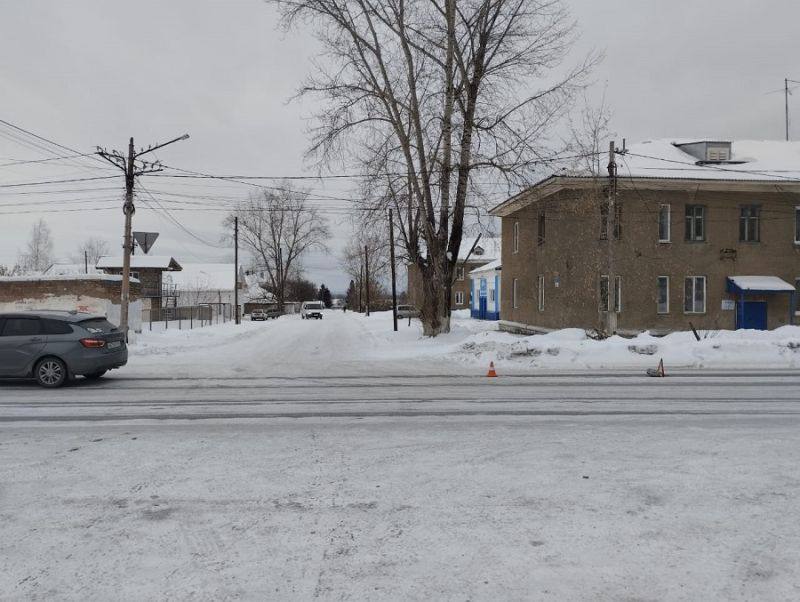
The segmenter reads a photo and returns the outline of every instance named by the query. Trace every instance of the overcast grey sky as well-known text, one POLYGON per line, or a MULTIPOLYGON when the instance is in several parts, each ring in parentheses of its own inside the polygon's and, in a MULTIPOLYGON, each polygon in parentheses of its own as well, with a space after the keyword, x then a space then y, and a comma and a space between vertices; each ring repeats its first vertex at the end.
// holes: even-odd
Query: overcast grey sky
MULTIPOLYGON (((139 146, 190 133, 192 138, 158 154, 165 163, 187 169, 224 174, 294 175, 309 173, 302 157, 306 142, 304 117, 313 108, 287 102, 309 69, 317 45, 307 32, 282 33, 274 9, 259 0, 139 0, 135 4, 105 0, 0 0, 0 91, 0 118, 84 152, 100 145, 122 149, 132 134, 139 146)), ((575 57, 593 48, 605 51, 606 59, 595 71, 595 97, 605 88, 615 133, 632 141, 660 137, 783 138, 783 94, 766 94, 782 87, 784 76, 800 80, 799 2, 792 0, 753 1, 749 0, 566 0, 583 32, 575 57)), ((45 187, 74 193, 20 195, 33 189, 0 189, 0 263, 13 263, 39 213, 8 215, 8 211, 40 211, 54 231, 57 257, 66 259, 80 240, 92 234, 106 238, 115 250, 119 248, 122 226, 121 210, 64 211, 89 207, 102 208, 119 199, 123 178, 45 187), (51 204, 56 197, 70 202, 51 204)), ((135 229, 162 232, 153 253, 170 254, 185 262, 229 260, 231 251, 202 243, 141 203, 135 217, 135 229)), ((339 291, 345 286, 337 260, 351 221, 338 210, 330 215, 335 236, 329 253, 314 254, 305 261, 309 277, 339 291)), ((53 163, 0 167, 0 184, 38 180, 111 175, 84 159, 69 167, 53 163)), ((156 194, 168 191, 219 198, 226 204, 249 191, 240 185, 202 181, 171 182, 151 176, 144 184, 156 194)), ((199 238, 219 246, 223 213, 181 211, 181 204, 170 204, 170 213, 199 238)), ((9 128, 0 127, 0 164, 19 159, 41 159, 48 154, 9 138, 9 128)), ((345 185, 312 182, 315 192, 335 197, 346 193, 345 185)), ((800 91, 790 102, 797 125, 792 132, 800 138, 800 91)), ((344 207, 343 201, 317 201, 327 207, 344 207)))

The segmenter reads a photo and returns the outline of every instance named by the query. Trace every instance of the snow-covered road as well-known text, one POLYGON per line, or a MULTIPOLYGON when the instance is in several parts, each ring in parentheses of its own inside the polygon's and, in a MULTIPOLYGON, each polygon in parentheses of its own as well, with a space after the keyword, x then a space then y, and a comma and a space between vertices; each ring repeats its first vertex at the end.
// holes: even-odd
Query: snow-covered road
POLYGON ((622 599, 743 600, 799 599, 800 591, 800 374, 792 371, 674 371, 665 379, 643 377, 641 370, 564 373, 537 369, 488 380, 480 366, 451 358, 441 350, 459 347, 464 331, 438 342, 420 341, 417 332, 383 333, 362 319, 337 315, 338 322, 277 322, 145 336, 133 350, 130 366, 101 381, 48 392, 26 383, 0 382, 0 599, 133 600, 214 599, 618 600, 622 599))

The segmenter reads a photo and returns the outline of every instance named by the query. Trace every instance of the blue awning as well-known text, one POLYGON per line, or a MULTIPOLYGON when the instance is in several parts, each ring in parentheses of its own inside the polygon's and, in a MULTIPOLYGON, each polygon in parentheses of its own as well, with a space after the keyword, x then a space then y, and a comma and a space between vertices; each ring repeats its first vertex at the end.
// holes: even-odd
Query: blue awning
POLYGON ((727 278, 727 292, 740 295, 745 294, 763 294, 786 293, 790 294, 795 292, 795 287, 791 284, 775 276, 732 276, 727 278))

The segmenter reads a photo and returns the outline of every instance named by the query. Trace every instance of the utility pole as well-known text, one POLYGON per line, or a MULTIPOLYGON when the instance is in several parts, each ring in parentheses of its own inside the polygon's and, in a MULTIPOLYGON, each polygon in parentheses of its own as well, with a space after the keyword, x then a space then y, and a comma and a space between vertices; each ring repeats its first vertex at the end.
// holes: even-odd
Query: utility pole
POLYGON ((164 147, 175 142, 188 139, 189 134, 184 135, 161 144, 142 149, 137 153, 134 148, 134 140, 132 136, 129 141, 127 158, 114 149, 110 152, 98 147, 95 153, 123 171, 125 178, 126 193, 123 208, 125 219, 123 243, 123 268, 121 288, 120 330, 124 333, 127 341, 129 318, 130 282, 130 259, 133 251, 132 228, 132 216, 135 211, 134 200, 134 185, 136 177, 146 174, 164 170, 159 161, 150 162, 142 161, 137 165, 140 156, 164 147))
POLYGON ((235 216, 234 221, 234 231, 235 253, 235 285, 234 292, 235 314, 235 324, 240 325, 239 297, 239 264, 238 253, 239 249, 238 238, 239 233, 238 220, 238 216, 235 216))
POLYGON ((394 244, 393 223, 393 211, 390 207, 389 212, 389 225, 391 276, 392 296, 393 326, 395 333, 398 329, 397 310, 396 281, 395 258, 394 244))
POLYGON ((786 141, 789 141, 789 109, 788 104, 789 90, 788 85, 789 81, 788 78, 785 78, 785 86, 784 90, 785 94, 785 135, 786 141))
POLYGON ((617 187, 617 167, 615 157, 615 143, 612 139, 609 145, 609 156, 608 171, 609 177, 608 198, 607 240, 608 250, 607 254, 608 268, 607 301, 608 305, 606 313, 606 335, 611 336, 617 332, 617 319, 615 298, 616 292, 614 272, 614 242, 616 234, 620 231, 617 221, 616 203, 617 187))
POLYGON ((358 309, 359 313, 363 312, 363 302, 362 298, 363 286, 363 274, 364 270, 363 257, 360 264, 359 286, 358 309))
POLYGON ((369 317, 370 313, 370 302, 369 279, 368 251, 368 247, 369 246, 365 245, 364 251, 365 263, 364 261, 365 271, 365 276, 366 286, 365 290, 366 296, 366 316, 369 317))
POLYGON ((86 249, 84 252, 85 270, 85 274, 89 275, 88 274, 88 252, 86 249))

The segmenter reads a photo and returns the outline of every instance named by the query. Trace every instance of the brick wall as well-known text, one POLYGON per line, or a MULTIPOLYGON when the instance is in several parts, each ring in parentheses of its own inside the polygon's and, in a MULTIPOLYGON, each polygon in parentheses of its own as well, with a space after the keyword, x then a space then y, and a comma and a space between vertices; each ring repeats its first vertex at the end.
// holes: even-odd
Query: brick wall
MULTIPOLYGON (((4 279, 0 278, 0 303, 10 303, 25 299, 40 299, 65 296, 83 296, 98 299, 106 299, 115 303, 119 303, 121 292, 121 282, 116 280, 92 279, 49 279, 43 278, 35 280, 21 280, 14 278, 4 279)), ((140 283, 131 282, 131 300, 134 301, 140 298, 140 283)))

